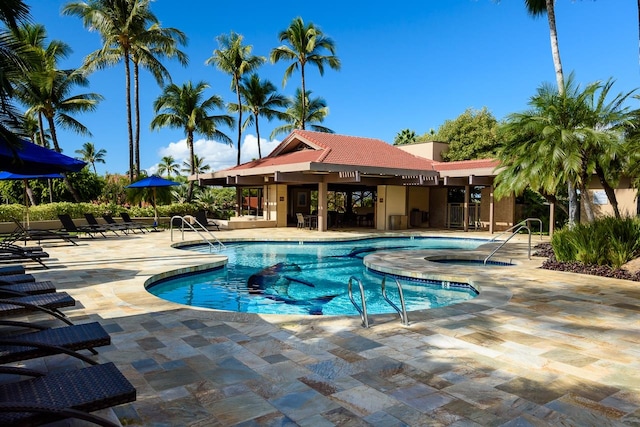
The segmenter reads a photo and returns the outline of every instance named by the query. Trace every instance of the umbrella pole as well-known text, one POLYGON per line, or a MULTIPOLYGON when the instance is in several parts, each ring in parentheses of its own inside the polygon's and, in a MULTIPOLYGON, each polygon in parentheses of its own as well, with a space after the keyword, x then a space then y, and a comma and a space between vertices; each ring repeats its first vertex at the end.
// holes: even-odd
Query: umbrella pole
POLYGON ((158 224, 158 213, 156 199, 156 187, 154 187, 152 188, 153 194, 153 200, 155 216, 154 219, 154 226, 155 228, 158 224))
POLYGON ((29 210, 28 189, 28 181, 29 180, 25 179, 23 180, 24 186, 24 193, 25 209, 26 221, 25 219, 26 228, 28 229, 30 228, 29 219, 29 210))

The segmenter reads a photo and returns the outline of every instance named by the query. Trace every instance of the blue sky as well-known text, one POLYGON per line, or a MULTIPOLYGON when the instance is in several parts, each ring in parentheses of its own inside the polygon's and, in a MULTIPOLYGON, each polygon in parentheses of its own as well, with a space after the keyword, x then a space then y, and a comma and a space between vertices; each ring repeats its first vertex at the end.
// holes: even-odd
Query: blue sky
MULTIPOLYGON (((320 3, 283 0, 277 3, 251 0, 241 3, 231 2, 156 0, 151 7, 164 27, 176 27, 186 33, 190 43, 183 49, 189 56, 190 64, 185 68, 175 62, 165 62, 175 83, 206 81, 212 86, 207 93, 221 95, 227 102, 235 102, 235 96, 230 89, 230 77, 205 63, 217 46, 216 36, 233 31, 243 35, 247 44, 254 45, 254 54, 268 57, 271 49, 279 45, 278 34, 297 16, 318 26, 335 41, 342 66, 340 72, 326 68, 322 77, 314 67, 307 68, 307 89, 326 100, 331 112, 323 124, 341 134, 377 138, 391 143, 400 130, 407 128, 421 134, 437 128, 447 119, 454 119, 468 108, 488 108, 498 119, 527 108, 528 100, 542 82, 555 82, 546 17, 533 19, 526 12, 523 0, 468 0, 383 2, 326 0, 320 3)), ((560 48, 565 74, 574 71, 579 82, 587 83, 612 77, 616 80, 614 92, 628 91, 640 86, 637 3, 627 0, 558 0, 556 10, 560 48)), ((78 91, 100 93, 105 97, 96 112, 76 117, 92 131, 92 137, 77 135, 70 131, 59 130, 60 143, 66 154, 71 155, 88 140, 107 151, 106 165, 97 165, 99 173, 125 173, 128 168, 128 145, 125 108, 124 64, 96 72, 90 76, 91 86, 78 91)), ((173 155, 180 163, 187 155, 183 132, 177 130, 150 131, 148 126, 153 116, 152 103, 162 91, 146 71, 141 72, 141 167, 152 173, 163 155, 173 155)), ((100 47, 99 35, 86 31, 78 17, 61 16, 60 11, 66 1, 29 0, 33 21, 45 25, 50 39, 65 40, 75 52, 61 65, 71 68, 80 66, 85 55, 100 47)), ((235 165, 237 149, 196 136, 196 151, 216 170, 235 165)), ((286 63, 267 63, 257 72, 278 86, 281 93, 291 96, 300 84, 300 73, 294 73, 284 88, 281 84, 286 63)), ((260 120, 262 151, 265 156, 281 140, 269 141, 268 136, 279 123, 260 120)), ((249 128, 243 136, 243 162, 257 157, 255 131, 249 128)), ((221 128, 235 141, 234 129, 221 128)))

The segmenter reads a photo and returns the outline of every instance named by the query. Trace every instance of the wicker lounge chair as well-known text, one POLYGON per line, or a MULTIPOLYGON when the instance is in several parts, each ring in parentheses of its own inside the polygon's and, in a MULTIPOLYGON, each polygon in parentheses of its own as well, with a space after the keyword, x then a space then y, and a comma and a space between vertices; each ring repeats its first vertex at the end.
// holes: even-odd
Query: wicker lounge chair
POLYGON ((0 275, 0 295, 3 291, 7 291, 33 295, 56 292, 56 288, 54 284, 50 281, 33 282, 15 283, 10 282, 2 280, 2 278, 0 275))
POLYGON ((14 265, 10 266, 0 267, 0 277, 2 276, 20 274, 24 274, 25 270, 24 266, 20 265, 14 265))
POLYGON ((204 227, 204 228, 215 227, 217 231, 220 231, 219 224, 217 224, 214 220, 208 219, 206 216, 206 212, 203 210, 199 210, 201 211, 196 212, 195 218, 198 223, 204 227))
POLYGON ((18 262, 33 261, 40 264, 45 268, 49 267, 41 260, 44 258, 48 258, 49 254, 45 252, 39 247, 23 247, 15 245, 11 243, 4 242, 0 242, 0 262, 18 262))
POLYGON ((99 234, 106 238, 104 231, 109 231, 104 228, 88 226, 80 226, 76 225, 72 218, 67 214, 59 214, 58 217, 62 225, 62 230, 71 233, 76 233, 78 234, 83 233, 88 235, 93 238, 95 234, 99 234))
MULTIPOLYGON (((43 374, 31 371, 20 370, 21 374, 35 376, 25 380, 0 385, 0 425, 38 425, 68 418, 75 418, 90 421, 96 424, 106 426, 117 426, 113 423, 89 413, 91 412, 134 401, 136 397, 136 391, 132 384, 126 379, 113 363, 106 363, 75 370, 43 374)), ((17 370, 5 368, 9 373, 17 370)))
POLYGON ((65 292, 50 293, 35 295, 22 296, 10 298, 0 298, 0 317, 5 317, 28 313, 41 312, 47 313, 63 321, 68 324, 71 324, 63 313, 58 310, 61 308, 75 306, 75 301, 70 295, 65 292))
POLYGON ((13 219, 13 220, 16 225, 16 230, 4 241, 10 241, 12 242, 23 241, 26 246, 28 241, 35 241, 39 243, 44 240, 61 240, 77 245, 75 241, 76 237, 64 231, 54 230, 34 230, 25 228, 20 221, 13 219))
MULTIPOLYGON (((7 363, 62 353, 71 354, 66 351, 76 352, 80 350, 89 350, 94 354, 98 354, 93 348, 110 345, 110 336, 98 322, 93 322, 84 324, 73 325, 55 328, 47 328, 32 332, 22 333, 5 336, 0 336, 0 363, 7 363)), ((84 356, 72 355, 86 361, 84 356)), ((92 359, 88 359, 88 363, 95 364, 92 359)))
POLYGON ((34 282, 36 281, 34 276, 30 274, 9 274, 11 275, 6 275, 0 276, 1 280, 5 281, 6 282, 17 283, 34 282))

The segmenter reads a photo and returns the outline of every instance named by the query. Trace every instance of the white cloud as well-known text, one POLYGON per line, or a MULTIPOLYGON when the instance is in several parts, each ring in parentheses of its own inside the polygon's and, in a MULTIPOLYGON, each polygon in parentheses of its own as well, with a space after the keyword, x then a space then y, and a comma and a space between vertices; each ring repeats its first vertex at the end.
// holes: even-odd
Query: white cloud
MULTIPOLYGON (((194 150, 197 155, 204 158, 204 163, 210 165, 212 171, 216 171, 228 168, 236 165, 237 159, 237 148, 211 140, 200 139, 194 142, 194 150)), ((189 156, 189 151, 186 142, 186 138, 176 142, 172 142, 158 150, 158 159, 167 156, 171 156, 181 165, 189 156)), ((255 135, 247 134, 244 138, 241 149, 241 162, 244 163, 258 158, 258 150, 257 139, 255 135)), ((261 152, 263 157, 269 154, 281 141, 275 140, 271 141, 261 138, 261 152)), ((158 163, 146 169, 149 174, 157 172, 158 163)))

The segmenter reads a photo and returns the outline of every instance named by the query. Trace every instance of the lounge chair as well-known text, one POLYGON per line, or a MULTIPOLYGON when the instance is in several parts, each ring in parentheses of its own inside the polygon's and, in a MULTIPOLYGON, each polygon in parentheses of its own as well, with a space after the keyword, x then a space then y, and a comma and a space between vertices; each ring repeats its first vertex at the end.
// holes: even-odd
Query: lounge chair
POLYGON ((70 233, 83 233, 88 235, 94 239, 94 234, 99 234, 106 238, 104 231, 109 231, 104 228, 99 227, 83 226, 77 226, 74 222, 72 218, 67 214, 61 214, 57 216, 61 222, 62 226, 62 230, 70 233))
POLYGON ((215 227, 217 231, 220 231, 219 224, 217 224, 214 220, 208 219, 206 216, 206 212, 203 210, 201 210, 196 212, 195 216, 195 220, 201 225, 205 228, 214 227, 215 227))
POLYGON ((61 240, 77 245, 77 244, 74 240, 76 237, 67 232, 55 230, 34 230, 25 228, 20 221, 13 219, 13 220, 16 225, 15 231, 5 240, 14 242, 21 241, 26 245, 28 241, 37 241, 39 245, 44 240, 61 240))
POLYGON ((137 231, 135 231, 138 227, 134 225, 128 224, 124 222, 118 222, 114 220, 112 216, 107 214, 102 215, 102 216, 108 226, 117 227, 121 228, 124 233, 126 234, 130 231, 134 233, 137 231))
POLYGON ((17 262, 32 261, 37 262, 47 269, 49 267, 41 260, 44 258, 48 258, 49 254, 38 247, 23 247, 15 245, 11 243, 4 242, 0 242, 0 262, 10 262, 14 263, 17 262))
POLYGON ((140 222, 137 222, 133 221, 129 214, 126 212, 121 212, 121 216, 124 222, 132 227, 139 229, 144 233, 146 229, 146 231, 157 230, 157 228, 140 222))
POLYGON ((30 274, 12 274, 10 275, 6 275, 0 276, 1 280, 5 281, 6 282, 17 283, 34 282, 36 281, 34 276, 30 274))
MULTIPOLYGON (((94 354, 98 354, 93 348, 109 345, 111 341, 109 335, 97 321, 84 324, 72 325, 55 328, 46 328, 33 332, 22 333, 0 336, 0 363, 7 363, 41 357, 53 354, 64 353, 69 354, 66 350, 76 352, 80 350, 89 350, 94 354)), ((88 359, 90 364, 95 364, 94 360, 88 359)), ((87 361, 83 356, 78 358, 87 361)))
POLYGON ((15 283, 3 281, 0 275, 0 295, 3 291, 8 292, 16 292, 20 293, 33 295, 56 292, 56 288, 54 284, 50 281, 15 283))
POLYGON ((44 374, 28 370, 5 367, 1 368, 6 372, 34 376, 32 378, 0 385, 0 425, 38 425, 68 418, 77 418, 105 426, 117 426, 113 422, 89 413, 136 400, 136 391, 132 384, 126 379, 112 362, 84 368, 44 374))
POLYGON ((24 266, 20 265, 12 265, 14 266, 10 266, 0 267, 0 276, 11 275, 20 274, 24 274, 25 270, 24 266))
POLYGON ((124 231, 123 227, 119 227, 109 224, 100 224, 92 213, 85 213, 84 215, 89 227, 97 229, 102 229, 113 232, 116 235, 118 235, 117 231, 124 231))
POLYGON ((58 310, 61 308, 75 306, 75 301, 70 295, 65 292, 50 293, 35 295, 22 296, 10 298, 0 298, 0 317, 14 316, 29 313, 43 312, 51 315, 63 321, 68 324, 71 324, 63 313, 58 310))

